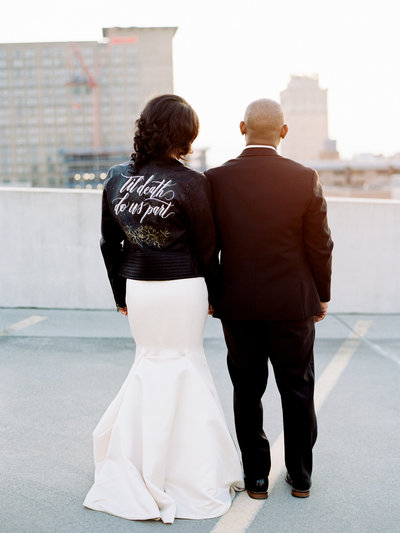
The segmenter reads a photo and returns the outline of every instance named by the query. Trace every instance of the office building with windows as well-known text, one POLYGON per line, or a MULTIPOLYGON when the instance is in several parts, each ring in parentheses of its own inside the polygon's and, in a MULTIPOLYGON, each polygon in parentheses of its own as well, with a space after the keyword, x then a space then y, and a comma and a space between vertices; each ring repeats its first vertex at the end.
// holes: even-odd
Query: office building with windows
POLYGON ((160 94, 173 92, 172 40, 177 28, 173 27, 148 28, 131 27, 127 28, 104 28, 102 41, 30 43, 0 43, 0 125, 2 133, 0 137, 0 185, 65 186, 93 187, 100 184, 108 167, 115 163, 128 159, 131 153, 134 123, 147 100, 160 94))
POLYGON ((337 159, 336 141, 329 139, 328 130, 328 118, 327 89, 319 88, 319 81, 317 76, 298 76, 292 75, 286 89, 279 94, 289 132, 281 144, 281 151, 282 155, 296 160, 308 162, 323 159, 337 159))

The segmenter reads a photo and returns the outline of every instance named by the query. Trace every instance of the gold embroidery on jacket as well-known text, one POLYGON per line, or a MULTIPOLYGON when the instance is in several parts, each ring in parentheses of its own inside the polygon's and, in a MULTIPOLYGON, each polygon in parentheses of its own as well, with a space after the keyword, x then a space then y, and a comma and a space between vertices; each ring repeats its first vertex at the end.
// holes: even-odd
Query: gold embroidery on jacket
POLYGON ((169 235, 169 230, 158 230, 152 226, 148 225, 142 225, 133 231, 132 228, 126 226, 124 229, 127 236, 130 242, 141 246, 144 244, 151 246, 156 246, 160 248, 165 245, 167 239, 169 235))

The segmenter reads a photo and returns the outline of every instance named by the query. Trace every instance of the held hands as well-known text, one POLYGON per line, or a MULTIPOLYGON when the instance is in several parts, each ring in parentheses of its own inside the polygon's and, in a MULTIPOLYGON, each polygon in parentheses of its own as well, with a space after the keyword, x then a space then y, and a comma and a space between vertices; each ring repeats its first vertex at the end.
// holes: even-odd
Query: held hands
POLYGON ((320 302, 321 306, 322 309, 320 313, 314 316, 314 322, 318 322, 323 320, 325 317, 327 313, 328 307, 328 302, 320 302))

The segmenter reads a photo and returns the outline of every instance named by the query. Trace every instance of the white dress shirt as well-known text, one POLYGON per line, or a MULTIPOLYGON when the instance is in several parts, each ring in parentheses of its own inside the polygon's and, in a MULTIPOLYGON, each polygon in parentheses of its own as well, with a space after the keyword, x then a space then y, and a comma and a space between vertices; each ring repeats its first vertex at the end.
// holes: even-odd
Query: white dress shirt
POLYGON ((248 148, 270 148, 276 151, 276 148, 274 146, 268 145, 246 145, 245 149, 248 148))

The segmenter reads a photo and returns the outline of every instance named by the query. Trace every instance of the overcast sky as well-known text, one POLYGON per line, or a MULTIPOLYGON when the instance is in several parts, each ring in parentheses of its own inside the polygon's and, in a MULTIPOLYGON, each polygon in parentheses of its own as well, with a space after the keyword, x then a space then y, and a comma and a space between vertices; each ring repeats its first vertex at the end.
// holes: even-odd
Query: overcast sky
POLYGON ((399 0, 285 0, 277 2, 249 0, 203 0, 194 2, 189 0, 99 0, 95 1, 75 0, 16 0, 7 3, 0 20, 0 42, 101 40, 101 27, 120 26, 175 26, 179 28, 174 39, 174 70, 175 92, 186 98, 198 112, 201 125, 201 133, 197 145, 210 147, 209 160, 211 164, 218 164, 239 152, 244 144, 238 126, 247 104, 255 98, 267 97, 279 100, 279 92, 286 88, 291 74, 318 74, 321 87, 328 89, 329 122, 330 137, 336 139, 341 157, 350 157, 354 154, 368 152, 390 155, 400 151, 400 60, 399 0))

